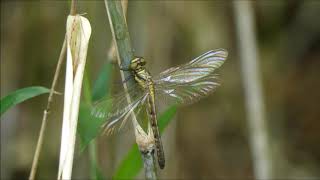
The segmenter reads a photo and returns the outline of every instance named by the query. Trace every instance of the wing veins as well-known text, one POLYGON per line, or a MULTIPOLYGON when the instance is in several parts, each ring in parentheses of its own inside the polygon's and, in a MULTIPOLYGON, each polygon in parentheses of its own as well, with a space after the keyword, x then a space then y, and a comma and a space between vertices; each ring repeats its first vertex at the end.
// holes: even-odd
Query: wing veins
POLYGON ((184 103, 191 103, 196 101, 201 98, 206 96, 212 92, 213 92, 215 88, 219 86, 217 74, 214 73, 215 70, 221 66, 224 62, 227 56, 227 51, 221 49, 209 51, 201 55, 188 63, 184 64, 179 67, 174 67, 167 70, 163 72, 154 80, 157 93, 163 94, 172 98, 175 99, 175 102, 184 103))

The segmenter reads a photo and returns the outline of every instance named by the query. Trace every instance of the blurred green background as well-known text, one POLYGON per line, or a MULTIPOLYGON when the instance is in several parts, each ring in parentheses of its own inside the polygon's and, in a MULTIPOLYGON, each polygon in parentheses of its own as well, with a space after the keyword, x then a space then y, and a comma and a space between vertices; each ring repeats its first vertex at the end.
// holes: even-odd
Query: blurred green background
MULTIPOLYGON (((156 74, 172 66, 187 62, 193 58, 211 49, 221 48, 228 49, 229 57, 219 71, 222 84, 215 93, 195 104, 180 108, 176 116, 164 133, 163 138, 167 162, 166 168, 159 173, 162 178, 189 178, 241 179, 254 177, 254 166, 249 139, 250 135, 246 113, 244 89, 234 9, 231 1, 135 1, 129 1, 127 20, 133 47, 137 56, 143 56, 148 62, 148 66, 152 73, 156 74)), ((320 178, 320 113, 319 109, 320 95, 320 1, 284 1, 273 1, 252 1, 255 21, 258 58, 265 109, 265 117, 268 129, 274 177, 283 178, 320 178)), ((24 87, 38 85, 50 87, 64 37, 66 18, 69 13, 70 2, 51 1, 9 1, 1 2, 1 97, 13 91, 24 87)), ((30 170, 47 96, 43 95, 13 108, 1 117, 1 179, 16 179, 27 178, 30 170)), ((112 39, 104 1, 78 1, 77 6, 78 13, 84 13, 91 23, 92 33, 88 51, 87 68, 89 78, 93 83, 106 60, 112 39)), ((49 120, 37 175, 39 179, 56 179, 58 166, 63 100, 63 96, 55 96, 49 120)), ((99 166, 105 177, 110 178, 134 141, 132 130, 111 137, 99 136, 97 140, 99 166)), ((75 154, 73 178, 89 178, 89 161, 87 149, 81 153, 79 147, 75 154)), ((64 67, 57 88, 59 92, 63 92, 64 80, 64 67)), ((119 80, 118 69, 114 67, 114 83, 119 80)), ((138 177, 144 177, 142 171, 138 177)))

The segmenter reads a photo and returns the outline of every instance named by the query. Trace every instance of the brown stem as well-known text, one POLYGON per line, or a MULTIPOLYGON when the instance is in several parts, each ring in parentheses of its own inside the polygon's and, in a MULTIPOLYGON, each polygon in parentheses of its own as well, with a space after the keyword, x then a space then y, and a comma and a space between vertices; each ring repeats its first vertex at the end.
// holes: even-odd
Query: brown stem
POLYGON ((48 99, 47 105, 45 110, 44 110, 41 127, 38 140, 34 157, 31 170, 29 177, 29 180, 34 180, 38 164, 40 154, 42 147, 44 134, 45 132, 47 121, 47 116, 50 110, 50 106, 52 101, 53 95, 55 91, 56 84, 60 73, 61 67, 62 64, 65 56, 67 47, 66 39, 65 37, 63 44, 60 54, 53 81, 51 87, 50 93, 48 99))
MULTIPOLYGON (((40 153, 42 148, 44 135, 47 124, 47 118, 49 111, 50 113, 50 108, 53 97, 53 95, 55 91, 56 84, 60 73, 61 67, 62 64, 66 53, 67 45, 66 37, 65 36, 63 43, 58 62, 51 87, 50 93, 48 99, 46 109, 44 110, 41 127, 38 139, 35 153, 30 173, 29 178, 29 180, 34 180, 37 169, 40 153)), ((70 16, 71 15, 75 15, 76 13, 76 4, 75 0, 71 0, 70 16)))
POLYGON ((76 4, 75 0, 71 0, 71 6, 70 11, 70 15, 76 15, 76 4))

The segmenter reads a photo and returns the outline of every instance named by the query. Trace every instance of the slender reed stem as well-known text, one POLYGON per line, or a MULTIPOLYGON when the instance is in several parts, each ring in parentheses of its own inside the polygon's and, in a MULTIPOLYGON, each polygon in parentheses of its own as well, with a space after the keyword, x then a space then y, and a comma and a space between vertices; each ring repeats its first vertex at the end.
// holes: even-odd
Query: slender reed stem
POLYGON ((70 15, 76 15, 76 0, 71 0, 71 6, 70 11, 70 15))
MULTIPOLYGON (((60 72, 63 61, 65 58, 66 51, 67 47, 66 36, 63 41, 63 43, 58 62, 54 76, 52 83, 50 92, 47 103, 46 109, 44 110, 41 127, 36 147, 36 149, 31 169, 29 177, 29 180, 34 180, 37 169, 39 158, 41 151, 43 143, 44 134, 46 129, 47 123, 47 117, 50 110, 51 103, 53 99, 53 96, 60 72)), ((75 0, 72 0, 71 2, 70 15, 72 15, 76 14, 76 11, 75 0)))
MULTIPOLYGON (((108 14, 110 26, 112 32, 119 64, 126 69, 128 67, 134 55, 131 46, 130 38, 125 18, 120 1, 113 0, 109 1, 110 0, 105 0, 106 9, 108 14)), ((157 179, 155 169, 156 171, 156 166, 153 153, 153 141, 150 141, 147 136, 137 133, 137 124, 135 124, 136 120, 134 113, 132 113, 131 116, 133 119, 133 124, 135 125, 136 131, 135 130, 136 141, 139 147, 144 164, 146 179, 157 179)), ((123 80, 127 77, 131 75, 130 72, 126 72, 121 71, 121 76, 123 80)), ((128 85, 135 83, 133 79, 131 79, 124 84, 124 87, 126 90, 128 85)), ((127 97, 128 102, 131 102, 130 93, 127 97)))
POLYGON ((98 178, 97 173, 97 145, 96 140, 92 140, 94 141, 90 142, 89 147, 89 151, 90 167, 90 179, 96 179, 98 178))
POLYGON ((234 4, 235 18, 239 42, 243 79, 245 89, 246 101, 246 106, 248 119, 250 138, 250 142, 252 151, 255 177, 257 179, 272 179, 272 160, 269 141, 268 130, 265 118, 265 112, 261 81, 259 68, 258 51, 255 38, 254 15, 251 2, 249 1, 235 1, 234 4))
POLYGON ((63 42, 63 45, 60 54, 53 81, 51 87, 50 93, 48 99, 46 109, 44 110, 41 127, 38 140, 34 157, 31 170, 29 177, 30 180, 32 180, 36 177, 35 176, 37 169, 39 158, 43 143, 44 134, 46 129, 47 121, 47 117, 50 110, 51 103, 53 99, 53 95, 55 91, 56 84, 60 73, 61 68, 66 52, 66 37, 63 42))

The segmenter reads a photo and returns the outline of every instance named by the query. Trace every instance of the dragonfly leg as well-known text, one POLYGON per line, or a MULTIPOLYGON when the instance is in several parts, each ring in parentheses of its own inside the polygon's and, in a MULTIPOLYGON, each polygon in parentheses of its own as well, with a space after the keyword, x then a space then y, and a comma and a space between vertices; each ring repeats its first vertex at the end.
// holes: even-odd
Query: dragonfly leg
POLYGON ((123 84, 127 82, 134 77, 132 76, 129 76, 125 77, 125 78, 122 82, 123 84))
POLYGON ((125 67, 121 64, 119 68, 121 69, 119 70, 126 71, 130 71, 130 69, 125 67))

